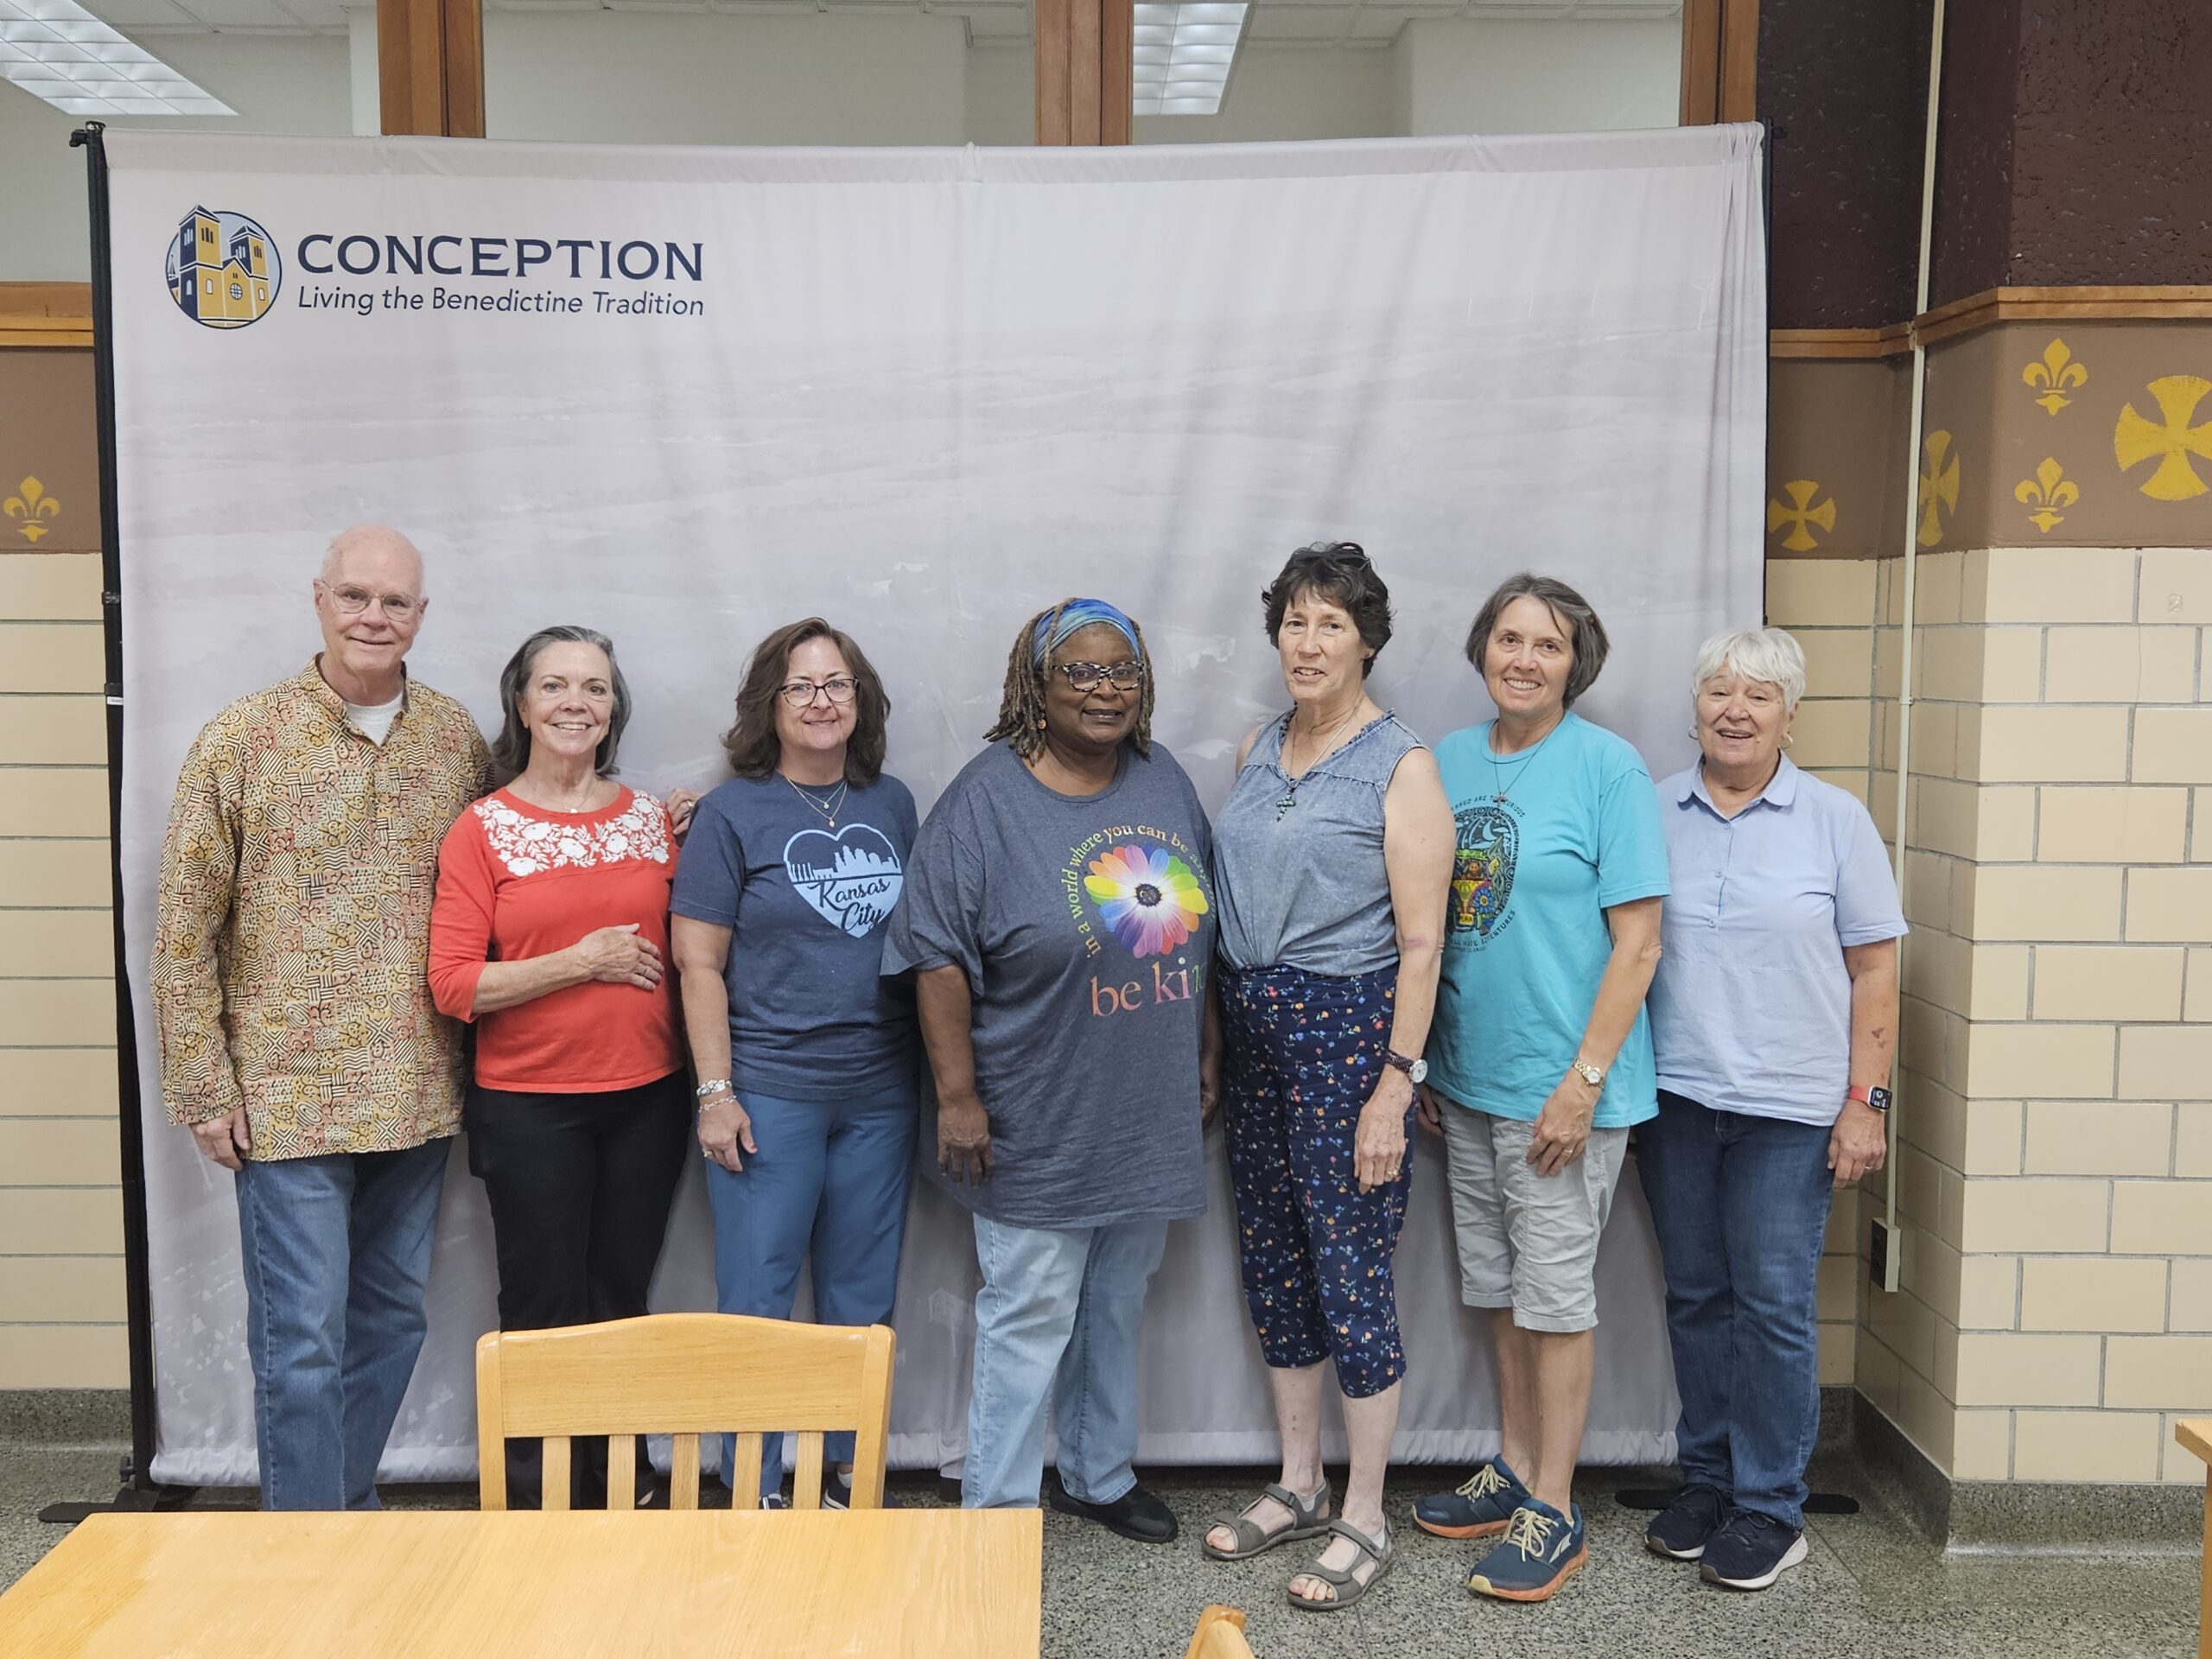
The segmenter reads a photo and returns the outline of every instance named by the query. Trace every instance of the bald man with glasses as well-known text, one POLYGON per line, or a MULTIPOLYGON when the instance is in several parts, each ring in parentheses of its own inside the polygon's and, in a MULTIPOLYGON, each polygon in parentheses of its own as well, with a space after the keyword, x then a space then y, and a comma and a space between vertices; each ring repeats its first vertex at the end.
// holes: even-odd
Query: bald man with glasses
POLYGON ((438 846, 453 821, 486 786, 489 753, 474 720, 458 702, 409 679, 403 663, 428 609, 421 555, 397 530, 362 524, 336 537, 311 588, 323 648, 300 674, 231 703, 202 729, 182 765, 162 852, 151 980, 167 1110, 236 1185, 263 1505, 270 1510, 376 1509, 374 1477, 427 1328, 423 1303, 440 1186, 461 1101, 460 1028, 433 1007, 425 967, 438 846))

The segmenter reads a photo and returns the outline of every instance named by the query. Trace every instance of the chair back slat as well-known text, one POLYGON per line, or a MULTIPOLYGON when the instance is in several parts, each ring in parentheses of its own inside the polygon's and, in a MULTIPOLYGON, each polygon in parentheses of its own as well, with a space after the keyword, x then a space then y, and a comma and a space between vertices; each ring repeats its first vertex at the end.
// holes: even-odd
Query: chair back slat
POLYGON ((509 1438, 543 1438, 546 1507, 568 1508, 570 1435, 610 1435, 610 1503, 630 1508, 612 1497, 626 1455, 634 1471, 635 1435, 667 1433, 674 1437, 672 1504, 696 1508, 701 1434, 736 1433, 740 1453, 731 1480, 737 1505, 757 1508, 763 1433, 799 1433, 801 1471, 810 1468, 811 1508, 818 1504, 824 1432, 855 1433, 854 1506, 876 1509, 881 1503, 895 1338, 889 1328, 829 1326, 711 1313, 674 1313, 541 1331, 487 1333, 478 1346, 479 1462, 485 1508, 505 1507, 503 1444, 509 1438))
POLYGON ((611 1510, 628 1510, 634 1508, 636 1467, 636 1437, 631 1433, 608 1436, 607 1453, 607 1507, 611 1510))
POLYGON ((543 1442, 542 1460, 542 1506, 548 1510, 568 1510, 571 1506, 571 1442, 566 1436, 545 1437, 543 1442))
POLYGON ((823 1434, 819 1430, 804 1430, 798 1433, 798 1451, 793 1475, 793 1504, 796 1509, 817 1510, 822 1507, 822 1491, 823 1475, 823 1434))
POLYGON ((672 1437, 671 1507, 677 1510, 696 1510, 700 1506, 700 1474, 699 1437, 696 1433, 678 1433, 672 1437))
POLYGON ((759 1508, 761 1471, 764 1456, 764 1435, 759 1432, 736 1433, 732 1437, 733 1466, 727 1473, 733 1495, 733 1507, 751 1510, 759 1508))

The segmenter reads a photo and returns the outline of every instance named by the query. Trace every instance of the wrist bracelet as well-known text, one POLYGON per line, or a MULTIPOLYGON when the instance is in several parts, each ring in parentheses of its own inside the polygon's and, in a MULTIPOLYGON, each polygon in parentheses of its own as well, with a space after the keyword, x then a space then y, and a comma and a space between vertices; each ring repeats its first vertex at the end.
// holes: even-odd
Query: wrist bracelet
POLYGON ((717 1093, 734 1093, 734 1087, 731 1080, 726 1077, 706 1080, 700 1083, 695 1090, 695 1097, 702 1101, 717 1093))

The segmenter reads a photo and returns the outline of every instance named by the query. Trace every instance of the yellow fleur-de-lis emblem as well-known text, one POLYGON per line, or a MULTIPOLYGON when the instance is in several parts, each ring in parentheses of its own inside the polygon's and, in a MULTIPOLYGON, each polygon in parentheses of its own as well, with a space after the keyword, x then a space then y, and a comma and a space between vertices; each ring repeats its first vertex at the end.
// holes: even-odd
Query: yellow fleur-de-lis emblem
POLYGON ((2028 386, 2044 388, 2033 400, 2054 416, 2072 401, 2064 394, 2086 384, 2088 375, 2086 366, 2074 359, 2063 339, 2055 338, 2049 342, 2040 359, 2028 363, 2022 371, 2022 379, 2028 386))
POLYGON ((2045 535, 2065 517, 2060 510, 2075 505, 2081 496, 2077 484, 2063 478, 2061 464, 2054 458, 2047 457, 2039 464, 2034 479, 2020 480, 2015 486, 2015 499, 2024 505, 2034 504, 2036 509, 2029 513, 2028 518, 2045 535))
POLYGON ((1787 524, 1791 531, 1780 544, 1789 550, 1801 552, 1811 550, 1820 544, 1811 531, 1812 525, 1831 531, 1835 524, 1836 505, 1832 498, 1812 505, 1821 487, 1815 480, 1798 480, 1787 481, 1783 487, 1790 505, 1770 499, 1766 513, 1770 535, 1787 524))
POLYGON ((2142 494, 2164 501, 2181 501, 2205 493, 2208 486, 2198 477, 2190 461, 2190 454, 2212 461, 2212 423, 2193 427, 2189 423, 2199 403, 2212 388, 2212 382, 2196 376, 2167 376, 2150 382, 2147 389, 2156 402, 2164 423, 2155 425, 2139 413, 2132 403, 2124 407, 2113 433, 2115 458, 2124 472, 2156 457, 2159 464, 2140 487, 2142 494))
POLYGON ((41 521, 60 517, 62 506, 56 498, 46 493, 39 479, 28 475, 18 486, 19 493, 8 497, 0 507, 10 518, 23 520, 16 528, 25 539, 35 543, 48 532, 47 524, 41 521))
POLYGON ((1944 514, 1956 508, 1961 484, 1961 462, 1950 448, 1952 434, 1941 429, 1927 435, 1923 446, 1923 459, 1919 478, 1920 518, 1916 540, 1921 547, 1935 546, 1942 537, 1944 514))

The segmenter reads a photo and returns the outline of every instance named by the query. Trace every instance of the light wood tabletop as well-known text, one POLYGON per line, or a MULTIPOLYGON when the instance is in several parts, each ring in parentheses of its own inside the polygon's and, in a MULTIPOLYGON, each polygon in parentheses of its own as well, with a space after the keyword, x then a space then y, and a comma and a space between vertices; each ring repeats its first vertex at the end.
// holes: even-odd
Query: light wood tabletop
POLYGON ((273 1514, 99 1515, 87 1519, 0 1599, 0 1654, 52 1659, 250 1659, 273 1655, 490 1659, 503 1656, 960 1656, 962 1659, 1037 1659, 1041 1637, 1041 1517, 1037 1510, 910 1510, 869 1511, 273 1514))

